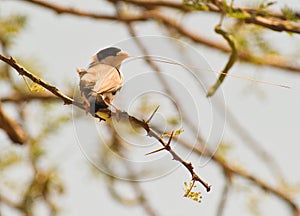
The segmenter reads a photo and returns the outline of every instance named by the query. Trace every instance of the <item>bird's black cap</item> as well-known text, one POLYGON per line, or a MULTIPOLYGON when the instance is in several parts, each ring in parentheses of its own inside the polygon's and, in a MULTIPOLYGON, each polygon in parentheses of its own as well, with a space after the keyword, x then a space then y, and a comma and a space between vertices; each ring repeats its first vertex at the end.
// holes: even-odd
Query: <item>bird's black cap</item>
POLYGON ((109 56, 117 56, 117 55, 121 50, 121 49, 114 47, 110 47, 105 49, 104 49, 98 52, 97 55, 98 61, 100 61, 104 59, 109 56))

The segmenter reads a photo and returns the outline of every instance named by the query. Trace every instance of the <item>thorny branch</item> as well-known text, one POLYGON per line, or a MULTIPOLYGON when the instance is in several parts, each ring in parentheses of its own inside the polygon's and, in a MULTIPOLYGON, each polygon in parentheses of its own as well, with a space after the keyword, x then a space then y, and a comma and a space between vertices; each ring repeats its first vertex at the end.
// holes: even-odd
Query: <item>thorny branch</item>
MULTIPOLYGON (((177 97, 173 92, 170 87, 167 80, 162 75, 160 69, 157 64, 156 65, 153 61, 149 61, 151 60, 147 58, 145 60, 155 73, 164 89, 165 92, 177 101, 178 101, 177 97)), ((201 136, 199 132, 197 130, 191 123, 191 122, 185 112, 182 112, 181 114, 183 118, 182 118, 189 129, 193 132, 196 139, 199 144, 204 148, 205 148, 204 140, 201 136)), ((134 28, 131 24, 132 23, 128 23, 127 26, 130 34, 141 51, 145 56, 149 56, 149 53, 146 47, 138 37, 134 28)), ((173 104, 176 109, 183 110, 182 106, 181 104, 173 103, 173 104)))
MULTIPOLYGON (((109 0, 112 2, 120 1, 142 7, 144 9, 142 13, 132 14, 103 15, 101 14, 88 12, 69 7, 61 6, 44 1, 30 0, 22 0, 54 11, 60 14, 67 14, 95 19, 115 21, 127 23, 136 22, 142 22, 152 20, 161 22, 177 31, 180 35, 190 39, 196 43, 200 43, 225 52, 232 52, 229 47, 222 44, 211 41, 196 34, 192 31, 184 26, 175 19, 167 16, 154 9, 159 8, 169 8, 181 11, 185 13, 189 13, 193 10, 187 5, 183 5, 177 2, 156 0, 151 1, 143 0, 109 0)), ((210 12, 225 14, 230 17, 237 12, 244 16, 243 21, 246 23, 250 23, 277 31, 285 31, 289 32, 300 33, 300 28, 298 23, 288 20, 284 15, 270 12, 266 13, 254 9, 225 6, 218 3, 222 2, 217 0, 212 3, 205 3, 210 12), (226 11, 229 7, 231 11, 226 11)), ((241 169, 237 167, 233 166, 214 155, 212 159, 229 173, 242 177, 251 181, 258 187, 271 193, 280 198, 288 204, 294 212, 295 215, 300 215, 299 209, 296 203, 286 194, 282 191, 276 188, 271 186, 241 169)), ((280 68, 296 72, 300 72, 300 67, 291 62, 283 58, 279 58, 275 59, 266 57, 262 58, 247 52, 239 50, 237 54, 239 60, 245 61, 257 64, 262 64, 280 68)), ((66 96, 53 86, 41 80, 37 84, 39 84, 47 89, 59 98, 63 100, 65 104, 73 104, 82 109, 82 104, 76 102, 71 98, 66 96)), ((150 128, 149 124, 134 118, 125 113, 121 113, 124 117, 141 124, 146 128, 150 128)), ((14 67, 17 63, 8 59, 7 63, 16 69, 19 73, 30 78, 30 73, 26 74, 27 71, 20 73, 21 67, 14 67)), ((186 147, 194 150, 201 155, 207 155, 208 153, 190 146, 186 143, 186 147)), ((299 18, 299 14, 295 13, 294 16, 299 18)), ((163 145, 168 144, 163 140, 163 145)), ((36 77, 36 81, 40 79, 36 77)), ((11 100, 8 97, 7 101, 11 100)), ((115 114, 111 113, 112 117, 115 114)))
POLYGON ((192 163, 186 161, 182 159, 180 155, 179 155, 170 147, 170 143, 171 139, 167 142, 163 139, 161 135, 159 135, 156 131, 152 129, 149 123, 147 123, 127 114, 126 112, 121 112, 122 119, 126 119, 128 118, 130 122, 134 123, 139 126, 143 128, 147 131, 148 136, 155 138, 156 140, 162 144, 165 150, 166 150, 172 155, 173 159, 177 161, 183 165, 190 173, 192 177, 192 180, 196 181, 200 183, 206 188, 207 192, 209 192, 212 186, 207 183, 195 173, 192 163))
MULTIPOLYGON (((155 138, 159 142, 163 145, 168 152, 173 156, 173 159, 181 163, 190 173, 192 177, 192 180, 197 181, 205 187, 208 193, 210 190, 211 186, 207 183, 199 176, 195 173, 193 165, 189 162, 187 162, 170 147, 170 143, 168 144, 156 131, 151 128, 150 124, 145 121, 137 119, 133 116, 131 116, 126 112, 121 112, 117 118, 128 120, 132 123, 134 123, 139 126, 143 128, 147 132, 148 136, 155 138)), ((34 82, 42 86, 49 91, 55 95, 63 100, 65 105, 69 105, 72 104, 84 110, 85 110, 84 106, 80 103, 75 101, 71 98, 63 94, 59 89, 52 85, 42 80, 33 74, 23 68, 19 65, 17 63, 12 57, 8 58, 0 54, 0 59, 8 64, 16 70, 20 75, 25 76, 32 80, 34 82)), ((109 110, 105 111, 112 116, 117 115, 109 110)), ((169 142, 172 140, 170 138, 169 142)))
MULTIPOLYGON (((295 216, 300 216, 300 210, 296 203, 286 193, 281 190, 271 186, 267 183, 263 181, 252 175, 246 171, 234 166, 223 160, 216 155, 211 155, 207 152, 203 152, 203 148, 195 148, 191 146, 187 143, 181 140, 181 144, 187 148, 192 150, 196 153, 202 155, 211 156, 212 160, 221 166, 227 173, 245 178, 252 182, 257 186, 266 191, 278 197, 288 204, 293 211, 295 216)), ((42 81, 42 80, 21 67, 16 62, 13 58, 8 58, 0 54, 0 59, 8 64, 12 67, 15 68, 18 73, 23 75, 29 78, 33 81, 43 86, 53 94, 60 98, 67 105, 72 104, 83 110, 85 110, 81 103, 75 102, 72 98, 68 97, 62 93, 55 87, 46 82, 42 81)), ((157 133, 153 130, 149 124, 132 116, 125 112, 121 112, 119 117, 122 119, 127 119, 131 122, 136 124, 143 128, 147 131, 148 135, 153 137, 159 141, 163 146, 168 146, 167 142, 157 133)), ((170 153, 175 160, 179 161, 182 165, 186 167, 191 174, 193 181, 197 181, 204 185, 209 192, 210 187, 207 183, 202 180, 195 172, 192 164, 181 159, 179 155, 170 148, 170 153)), ((116 114, 108 110, 105 111, 112 116, 116 114)))

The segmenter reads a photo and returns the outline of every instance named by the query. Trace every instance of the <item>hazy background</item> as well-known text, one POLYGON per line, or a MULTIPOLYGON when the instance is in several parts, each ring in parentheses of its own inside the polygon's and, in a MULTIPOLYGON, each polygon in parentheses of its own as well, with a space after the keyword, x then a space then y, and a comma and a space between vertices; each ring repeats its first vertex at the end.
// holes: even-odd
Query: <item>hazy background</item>
MULTIPOLYGON (((250 77, 291 86, 287 89, 255 83, 228 77, 222 87, 222 91, 227 108, 254 137, 263 148, 277 160, 287 183, 299 185, 300 176, 299 167, 300 96, 300 78, 298 74, 268 67, 260 67, 238 62, 230 73, 250 77)), ((55 85, 64 92, 68 90, 70 85, 76 90, 78 82, 78 75, 74 72, 76 68, 86 67, 89 62, 90 56, 104 47, 122 43, 130 38, 125 27, 119 23, 107 21, 98 21, 86 18, 79 18, 67 15, 58 15, 45 9, 33 6, 20 1, 2 0, 0 4, 0 13, 4 15, 12 13, 20 13, 28 16, 28 25, 16 40, 10 54, 15 57, 34 58, 40 67, 43 79, 55 85)), ((45 159, 45 163, 56 164, 66 185, 66 194, 57 198, 62 210, 60 215, 143 215, 143 210, 138 207, 129 208, 116 202, 111 198, 101 175, 96 178, 85 155, 85 146, 93 145, 93 140, 88 138, 86 143, 81 143, 85 132, 77 133, 76 126, 81 124, 95 127, 94 122, 89 116, 89 120, 81 119, 66 125, 56 134, 50 137, 44 145, 48 153, 45 159)), ((163 175, 159 172, 154 174, 163 177, 143 182, 143 186, 149 197, 150 202, 161 215, 185 215, 189 214, 214 215, 222 192, 223 178, 219 168, 210 162, 203 167, 197 166, 199 160, 196 156, 188 157, 188 151, 185 158, 195 162, 198 173, 212 185, 212 191, 208 193, 201 189, 204 197, 201 204, 183 198, 183 182, 189 180, 190 176, 184 168, 180 167, 167 175, 163 175)), ((230 194, 225 215, 251 215, 246 209, 245 194, 264 196, 261 211, 266 215, 286 215, 287 207, 272 196, 268 196, 254 187, 249 188, 243 186, 243 180, 236 179, 237 184, 241 184, 241 191, 234 191, 230 194)), ((233 132, 229 126, 225 125, 223 141, 231 144, 233 148, 230 152, 230 161, 241 165, 251 172, 272 184, 276 182, 266 166, 262 166, 260 159, 243 144, 243 140, 233 132)), ((298 35, 286 37, 286 33, 270 32, 269 37, 278 47, 289 55, 299 56, 300 39, 298 35)), ((218 40, 223 40, 213 32, 214 25, 218 23, 218 19, 204 15, 200 19, 186 18, 188 25, 195 26, 195 32, 204 32, 208 37, 212 37, 218 40)), ((209 49, 203 46, 193 47, 204 57, 213 70, 220 70, 227 61, 227 55, 209 49)), ((99 1, 50 1, 98 12, 108 13, 113 11, 109 4, 99 1)), ((158 36, 162 34, 158 26, 152 22, 137 24, 143 28, 137 28, 140 36, 158 36)), ((135 68, 129 64, 121 68, 127 80, 126 73, 133 75, 139 73, 141 69, 146 71, 141 64, 135 68)), ((165 168, 164 172, 179 165, 168 155, 162 152, 165 168)), ((208 101, 203 103, 203 113, 210 113, 207 118, 213 118, 208 101)), ((39 111, 33 104, 29 107, 32 111, 32 122, 36 121, 39 111)), ((60 106, 55 112, 66 112, 72 114, 72 106, 60 106)), ((135 156, 142 160, 149 161, 162 157, 161 155, 147 156, 152 158, 144 158, 141 150, 141 155, 135 156)), ((122 104, 127 96, 121 93, 118 103, 122 104)), ((26 174, 26 170, 20 168, 21 172, 15 175, 22 177, 26 174)), ((6 145, 5 137, 1 136, 0 145, 6 145)), ((6 215, 15 215, 8 208, 6 215)), ((138 49, 132 48, 131 56, 140 53, 132 53, 138 49)), ((294 4, 299 7, 298 1, 288 1, 294 4)), ((41 113, 42 118, 47 118, 47 113, 41 113)), ((300 198, 299 193, 296 199, 300 205, 300 198)), ((177 54, 167 51, 171 57, 177 54)), ((120 191, 126 193, 126 189, 120 187, 120 191)), ((41 209, 40 215, 48 215, 41 209)), ((199 64, 194 60, 191 65, 199 64)), ((132 42, 124 43, 127 47, 132 42)), ((152 165, 159 169, 159 165, 152 165)), ((125 47, 120 47, 129 52, 125 47)), ((20 79, 15 73, 16 79, 20 79)))

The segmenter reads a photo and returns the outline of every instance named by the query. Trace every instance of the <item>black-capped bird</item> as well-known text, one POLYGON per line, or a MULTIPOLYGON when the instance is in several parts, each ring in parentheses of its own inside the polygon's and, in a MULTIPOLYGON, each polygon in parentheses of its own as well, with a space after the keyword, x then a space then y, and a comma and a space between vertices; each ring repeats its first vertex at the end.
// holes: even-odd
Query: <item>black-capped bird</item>
POLYGON ((80 77, 80 83, 79 83, 81 94, 85 103, 86 111, 94 115, 98 110, 111 106, 115 108, 117 113, 120 110, 111 103, 115 97, 116 93, 120 90, 123 85, 123 76, 120 71, 120 67, 123 60, 129 57, 129 56, 126 52, 122 52, 121 49, 113 47, 109 47, 98 52, 96 55, 92 56, 92 61, 89 66, 87 70, 83 69, 76 69, 80 77))

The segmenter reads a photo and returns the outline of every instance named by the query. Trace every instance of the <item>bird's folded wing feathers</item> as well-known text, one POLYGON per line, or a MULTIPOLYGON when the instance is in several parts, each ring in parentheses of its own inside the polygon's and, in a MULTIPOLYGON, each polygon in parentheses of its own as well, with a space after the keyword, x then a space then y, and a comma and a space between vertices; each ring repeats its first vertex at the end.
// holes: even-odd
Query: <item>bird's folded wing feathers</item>
POLYGON ((123 81, 122 77, 117 69, 112 70, 114 71, 110 71, 105 74, 105 78, 104 76, 103 79, 99 79, 96 83, 92 91, 97 93, 100 94, 104 92, 113 92, 118 90, 122 87, 123 81))
POLYGON ((81 91, 92 90, 94 88, 95 84, 95 82, 90 82, 85 80, 81 80, 80 83, 80 89, 81 91))
POLYGON ((114 67, 109 65, 103 64, 99 64, 99 63, 89 68, 88 67, 87 73, 82 77, 81 82, 83 86, 83 88, 88 89, 95 93, 100 94, 104 92, 106 92, 117 91, 122 85, 123 81, 121 73, 114 67))

